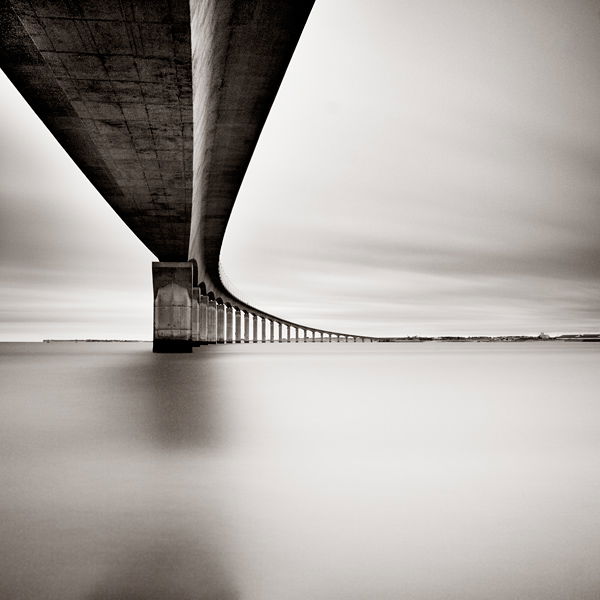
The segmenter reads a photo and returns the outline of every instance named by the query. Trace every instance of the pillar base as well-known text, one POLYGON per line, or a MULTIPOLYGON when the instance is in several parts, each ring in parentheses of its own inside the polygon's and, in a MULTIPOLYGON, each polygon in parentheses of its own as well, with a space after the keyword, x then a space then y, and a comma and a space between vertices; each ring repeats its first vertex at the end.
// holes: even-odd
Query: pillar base
POLYGON ((159 340, 155 339, 153 342, 153 353, 191 353, 193 349, 193 343, 188 340, 171 340, 167 339, 163 340, 159 340))
POLYGON ((192 352, 193 337, 192 324, 198 319, 193 319, 193 265, 189 262, 152 262, 152 272, 154 299, 153 353, 187 353, 192 352))

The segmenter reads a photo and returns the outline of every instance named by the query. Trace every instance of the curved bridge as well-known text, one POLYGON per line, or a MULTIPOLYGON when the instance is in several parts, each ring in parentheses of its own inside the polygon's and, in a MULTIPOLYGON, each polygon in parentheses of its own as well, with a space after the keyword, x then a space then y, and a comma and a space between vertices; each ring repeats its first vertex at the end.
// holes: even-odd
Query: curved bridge
POLYGON ((370 338, 314 329, 273 316, 243 302, 228 290, 219 271, 219 258, 225 230, 240 186, 270 109, 315 0, 61 0, 39 2, 12 0, 0 4, 0 67, 103 197, 160 262, 153 263, 154 351, 190 351, 193 345, 209 343, 296 341, 374 341, 370 338))

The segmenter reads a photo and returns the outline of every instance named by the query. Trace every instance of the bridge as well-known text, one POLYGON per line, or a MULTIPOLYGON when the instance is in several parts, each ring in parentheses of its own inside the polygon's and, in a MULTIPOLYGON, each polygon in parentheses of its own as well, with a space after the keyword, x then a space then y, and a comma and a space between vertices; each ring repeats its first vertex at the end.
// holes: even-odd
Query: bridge
POLYGON ((251 342, 366 342, 374 338, 318 329, 268 314, 236 297, 224 280, 219 261, 224 233, 245 173, 279 87, 315 0, 7 0, 0 5, 0 67, 93 185, 126 224, 159 260, 152 264, 154 299, 154 352, 189 352, 194 345, 251 342))

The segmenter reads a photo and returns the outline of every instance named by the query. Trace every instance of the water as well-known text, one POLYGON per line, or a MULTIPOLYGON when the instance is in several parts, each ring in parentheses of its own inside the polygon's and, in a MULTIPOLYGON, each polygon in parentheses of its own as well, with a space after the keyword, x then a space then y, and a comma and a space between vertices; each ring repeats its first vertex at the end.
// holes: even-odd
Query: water
POLYGON ((197 349, 193 355, 153 355, 148 344, 0 344, 0 599, 128 599, 302 600, 597 599, 600 595, 600 344, 301 344, 228 346, 197 349))

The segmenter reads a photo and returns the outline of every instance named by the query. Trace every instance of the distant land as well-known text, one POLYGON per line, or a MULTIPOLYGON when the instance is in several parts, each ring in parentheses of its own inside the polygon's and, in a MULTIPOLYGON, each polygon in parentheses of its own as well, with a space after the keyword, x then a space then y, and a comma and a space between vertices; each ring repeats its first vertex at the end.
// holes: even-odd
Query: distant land
POLYGON ((551 336, 541 332, 538 336, 520 335, 490 336, 446 336, 432 337, 416 336, 400 337, 380 338, 378 342, 426 342, 430 341, 439 342, 515 342, 538 341, 577 342, 600 342, 600 333, 572 334, 564 334, 556 336, 551 336))
MULTIPOLYGON (((570 334, 564 334, 556 336, 552 336, 542 333, 536 336, 522 335, 488 336, 439 336, 435 337, 425 336, 416 336, 372 338, 374 342, 391 343, 441 342, 516 342, 539 341, 574 342, 600 342, 600 333, 570 334)), ((152 340, 106 339, 44 339, 42 343, 147 343, 152 340)), ((295 341, 296 338, 291 338, 295 341)))
POLYGON ((141 340, 119 339, 44 339, 42 343, 121 343, 125 342, 130 343, 147 343, 152 341, 150 340, 141 340))

